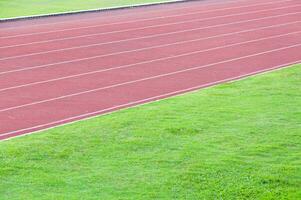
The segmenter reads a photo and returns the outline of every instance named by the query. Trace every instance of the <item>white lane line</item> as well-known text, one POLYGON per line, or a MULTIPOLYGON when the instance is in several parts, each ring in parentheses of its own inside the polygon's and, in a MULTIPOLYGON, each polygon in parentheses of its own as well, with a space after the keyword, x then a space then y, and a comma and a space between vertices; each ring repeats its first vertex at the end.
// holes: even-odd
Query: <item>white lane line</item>
POLYGON ((75 93, 70 94, 57 97, 43 100, 25 104, 2 109, 0 111, 1 112, 9 111, 40 104, 55 101, 72 97, 90 93, 97 92, 104 90, 118 87, 132 84, 145 81, 164 77, 182 73, 201 69, 211 67, 216 65, 223 64, 243 59, 257 56, 275 52, 301 46, 301 43, 297 43, 299 44, 291 45, 286 47, 278 48, 271 50, 262 52, 239 57, 222 61, 205 65, 198 66, 176 71, 149 77, 125 82, 112 85, 93 89, 75 93))
MULTIPOLYGON (((265 73, 285 68, 291 67, 291 65, 295 65, 301 63, 301 59, 296 61, 270 67, 266 69, 261 70, 257 70, 253 72, 216 81, 204 84, 199 85, 185 89, 175 91, 168 93, 147 98, 123 104, 118 105, 88 113, 67 118, 31 127, 17 130, 4 133, 0 133, 0 137, 4 137, 23 132, 32 130, 41 129, 33 132, 23 134, 18 136, 14 136, 14 138, 32 134, 35 133, 51 129, 58 127, 69 125, 77 122, 87 120, 98 117, 101 115, 109 114, 117 110, 123 109, 127 109, 140 106, 151 103, 155 101, 159 101, 167 98, 172 97, 183 95, 188 92, 194 92, 199 89, 203 88, 207 88, 222 83, 238 80, 259 74, 265 73), (53 127, 45 128, 49 126, 53 127)), ((3 139, 5 140, 0 140, 0 142, 4 141, 9 139, 3 139)))
MULTIPOLYGON (((180 17, 184 16, 197 14, 200 13, 204 13, 202 10, 201 12, 197 12, 185 14, 180 14, 167 16, 163 16, 154 18, 150 18, 139 20, 135 20, 124 22, 111 23, 106 25, 106 24, 97 25, 87 26, 72 28, 56 30, 39 32, 23 34, 10 36, 0 37, 0 39, 8 39, 12 38, 28 36, 46 34, 51 33, 55 33, 68 31, 72 31, 76 30, 92 28, 99 27, 107 26, 112 25, 117 25, 133 23, 149 21, 160 19, 165 19, 169 18, 180 17)), ((273 4, 276 2, 268 2, 270 3, 265 3, 256 5, 256 6, 269 4, 273 4)), ((249 6, 243 6, 248 8, 253 6, 247 5, 249 6)), ((289 6, 289 7, 293 7, 297 5, 291 5, 293 6, 289 6)), ((205 13, 207 12, 211 12, 209 11, 205 11, 205 13)))
MULTIPOLYGON (((126 32, 131 31, 143 30, 149 28, 153 28, 171 25, 175 25, 180 24, 192 22, 201 22, 209 20, 222 18, 242 15, 255 13, 281 9, 293 7, 297 7, 295 6, 290 6, 286 7, 282 7, 271 9, 266 9, 241 13, 237 14, 226 15, 222 15, 214 17, 205 18, 199 19, 194 19, 181 21, 179 22, 167 23, 156 25, 147 26, 136 28, 126 29, 115 31, 104 32, 100 33, 88 34, 83 34, 78 36, 66 37, 48 40, 41 40, 34 42, 25 43, 13 45, 1 46, 0 49, 12 48, 17 47, 32 45, 37 44, 41 44, 53 42, 58 41, 63 41, 72 39, 76 39, 94 36, 106 35, 109 34, 126 32)), ((95 43, 98 44, 102 44, 100 43, 95 43)))
MULTIPOLYGON (((46 64, 29 67, 26 67, 18 69, 1 72, 0 71, 0 75, 16 72, 22 71, 35 69, 53 66, 63 64, 71 63, 88 60, 99 58, 107 57, 117 55, 128 53, 136 52, 146 50, 150 47, 147 48, 144 48, 131 50, 119 52, 117 52, 109 54, 98 55, 89 57, 82 58, 69 60, 53 63, 46 64)), ((239 24, 248 22, 259 21, 265 19, 271 19, 286 16, 298 14, 300 14, 301 12, 296 12, 298 13, 290 13, 279 15, 266 17, 262 18, 258 18, 249 20, 235 22, 224 24, 215 25, 213 26, 203 27, 199 29, 194 29, 196 30, 200 30, 212 28, 221 27, 231 25, 239 24)), ((1 58, 0 60, 1 62, 1 58)))
MULTIPOLYGON (((215 17, 199 19, 188 20, 180 21, 181 22, 168 23, 157 25, 142 27, 132 29, 128 29, 109 32, 93 34, 92 35, 90 34, 89 36, 95 36, 104 35, 134 31, 144 30, 149 28, 153 28, 164 27, 171 25, 176 25, 194 22, 201 22, 213 19, 220 19, 228 17, 238 16, 257 13, 264 12, 272 10, 277 10, 282 9, 288 7, 279 7, 281 8, 271 9, 267 9, 248 12, 237 14, 226 15, 215 17)), ((72 46, 72 47, 56 49, 52 50, 36 52, 34 53, 23 54, 2 58, 0 58, 0 60, 3 59, 19 58, 24 57, 38 55, 55 52, 59 52, 61 51, 78 49, 97 46, 104 45, 103 41, 102 43, 95 43, 84 45, 72 46)), ((79 36, 66 38, 62 38, 53 40, 51 41, 62 41, 70 39, 80 38, 87 37, 86 36, 79 36)), ((26 43, 28 44, 21 44, 9 46, 6 46, 0 47, 0 49, 5 49, 9 47, 13 47, 24 46, 29 44, 31 43, 26 43)), ((50 40, 46 41, 48 40, 44 41, 34 42, 30 44, 42 43, 46 43, 50 40)), ((295 6, 288 6, 291 7, 297 7, 295 6)), ((135 38, 131 38, 132 40, 135 38)), ((113 41, 109 42, 112 43, 113 41)))
MULTIPOLYGON (((110 71, 132 67, 139 65, 153 63, 155 62, 168 60, 172 59, 191 55, 210 51, 215 50, 231 47, 237 46, 254 42, 262 41, 264 40, 277 38, 285 36, 297 34, 301 33, 301 31, 294 31, 296 32, 292 32, 284 34, 280 34, 268 37, 265 37, 253 40, 246 41, 238 43, 211 48, 198 51, 189 52, 189 53, 180 54, 172 56, 162 57, 158 59, 155 59, 141 62, 125 65, 104 69, 73 75, 58 78, 50 79, 44 81, 40 81, 27 84, 20 85, 6 88, 0 89, 0 92, 26 87, 31 86, 47 83, 63 80, 68 79, 80 77, 94 74, 99 73, 110 71)), ((209 38, 201 38, 201 39, 190 40, 164 45, 162 46, 171 46, 175 45, 188 43, 209 39, 209 38)), ((232 35, 240 33, 248 32, 252 32, 250 30, 246 30, 244 31, 227 34, 228 35, 232 35)), ((223 36, 212 36, 211 38, 216 38, 221 37, 223 36)), ((258 30, 262 30, 267 28, 259 28, 261 29, 256 29, 258 30)), ((279 26, 281 25, 276 25, 279 26)))
MULTIPOLYGON (((5 30, 15 29, 13 30, 18 29, 34 27, 48 26, 60 24, 66 24, 70 23, 88 21, 88 22, 91 21, 97 20, 103 18, 103 15, 102 17, 96 16, 98 17, 93 17, 82 19, 69 19, 69 20, 50 23, 46 23, 29 25, 21 26, 17 27, 13 27, 1 28, 0 31, 2 30, 7 31, 5 30)), ((169 12, 170 11, 178 11, 176 10, 183 11, 184 9, 188 9, 195 8, 195 5, 194 7, 189 5, 190 6, 181 6, 181 8, 176 8, 172 9, 168 8, 169 9, 151 11, 147 12, 145 11, 142 13, 138 13, 139 14, 143 14, 143 13, 147 14, 152 14, 161 13, 165 11, 169 12)), ((231 3, 244 3, 250 0, 235 0, 226 2, 219 3, 221 2, 209 4, 203 4, 199 7, 204 7, 208 5, 227 5, 231 3)), ((110 16, 110 19, 118 18, 128 16, 135 16, 138 14, 136 13, 125 13, 127 14, 122 14, 118 15, 110 16)), ((283 1, 278 1, 275 3, 283 3, 293 1, 295 0, 285 0, 283 1)), ((214 11, 218 11, 215 9, 215 10, 211 9, 214 11)))

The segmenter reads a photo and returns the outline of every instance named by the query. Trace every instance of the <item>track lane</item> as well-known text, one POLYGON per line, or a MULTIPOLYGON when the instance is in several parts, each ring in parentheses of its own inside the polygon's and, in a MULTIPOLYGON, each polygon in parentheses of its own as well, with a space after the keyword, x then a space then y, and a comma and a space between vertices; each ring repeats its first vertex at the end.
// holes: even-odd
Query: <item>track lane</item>
MULTIPOLYGON (((95 33, 89 34, 81 34, 77 36, 66 37, 62 37, 57 39, 48 40, 43 38, 45 40, 42 40, 30 43, 22 43, 25 41, 21 41, 21 43, 5 46, 5 44, 1 45, 0 48, 1 49, 11 48, 18 47, 26 46, 31 45, 35 45, 42 44, 40 45, 47 43, 62 42, 69 40, 73 40, 73 42, 76 42, 75 38, 76 39, 80 39, 78 38, 85 39, 88 37, 103 35, 106 32, 102 32, 96 31, 95 33)), ((203 20, 203 21, 211 19, 215 19, 232 16, 235 15, 242 15, 243 13, 258 12, 265 10, 278 9, 285 8, 283 7, 279 7, 266 9, 262 8, 260 10, 258 9, 254 10, 254 9, 252 6, 251 12, 249 9, 242 12, 241 11, 238 13, 231 13, 219 14, 217 17, 216 14, 212 17, 204 17, 200 19, 203 20)), ((160 22, 161 23, 156 23, 156 25, 163 24, 174 23, 174 21, 164 22, 162 23, 161 19, 160 22)), ((144 27, 145 27, 148 25, 144 24, 143 23, 144 27)), ((196 18, 191 18, 192 20, 196 18)), ((184 19, 180 20, 178 21, 184 21, 182 20, 184 19)), ((149 25, 153 25, 153 24, 149 24, 148 27, 149 25)), ((106 31, 107 32, 108 32, 107 28, 106 31)), ((58 43, 59 46, 60 43, 58 43)), ((119 29, 120 31, 120 26, 119 29)), ((2 42, 4 41, 3 39, 2 42)))
POLYGON ((191 9, 202 3, 201 7, 197 7, 199 11, 203 6, 210 7, 211 6, 222 6, 226 3, 228 5, 239 3, 242 3, 249 0, 229 0, 221 2, 210 1, 210 3, 206 2, 192 1, 186 2, 185 5, 174 4, 174 5, 169 4, 163 5, 159 5, 152 7, 135 8, 135 12, 129 9, 122 9, 108 12, 104 12, 103 16, 98 14, 100 12, 82 13, 75 15, 71 15, 57 16, 61 19, 59 20, 55 17, 47 17, 43 18, 35 19, 35 21, 30 20, 26 22, 22 21, 4 22, 0 24, 1 30, 6 31, 16 31, 20 32, 28 30, 30 33, 29 28, 34 31, 36 27, 41 27, 45 28, 55 26, 60 26, 67 27, 71 25, 89 23, 92 19, 92 21, 97 20, 97 22, 105 23, 114 22, 112 23, 120 22, 120 20, 131 19, 137 19, 143 13, 157 16, 161 16, 162 12, 176 14, 180 12, 190 11, 185 9, 191 9))
MULTIPOLYGON (((23 88, 0 92, 0 112, 6 110, 14 109, 33 104, 63 97, 89 91, 100 90, 114 87, 118 85, 138 80, 161 75, 189 69, 199 65, 204 66, 225 60, 230 60, 239 57, 243 57, 261 52, 271 51, 272 50, 295 45, 301 43, 301 31, 295 33, 283 35, 276 37, 258 39, 253 41, 248 41, 224 47, 219 43, 210 42, 202 44, 208 50, 199 51, 200 44, 195 43, 193 44, 182 45, 180 51, 184 52, 191 51, 180 57, 142 65, 138 65, 128 68, 126 68, 79 77, 42 84, 23 88), (214 45, 214 48, 208 49, 214 45)), ((174 47, 173 49, 161 50, 169 53, 170 54, 177 54, 180 48, 174 47)))
POLYGON ((264 12, 274 11, 276 14, 280 12, 285 13, 290 12, 289 7, 293 12, 293 10, 300 11, 299 6, 300 9, 301 4, 293 4, 295 5, 275 6, 273 4, 272 8, 266 8, 256 7, 250 10, 250 8, 248 7, 238 10, 233 13, 226 13, 217 15, 217 13, 213 13, 212 16, 207 17, 200 15, 194 15, 190 13, 177 17, 166 18, 162 18, 154 20, 138 22, 120 25, 105 26, 97 25, 101 27, 94 27, 83 28, 79 30, 69 30, 52 31, 52 32, 34 35, 26 35, 17 37, 13 36, 6 37, 2 37, 0 42, 0 46, 4 47, 23 44, 36 43, 44 41, 46 37, 48 41, 49 40, 60 40, 67 37, 81 37, 84 35, 97 36, 122 33, 133 34, 137 31, 142 31, 154 28, 157 29, 160 27, 165 28, 166 26, 179 25, 183 25, 184 23, 197 22, 204 22, 208 21, 207 25, 214 22, 224 18, 238 17, 249 14, 250 16, 264 12), (289 9, 286 11, 283 9, 289 9), (209 21, 213 20, 213 22, 209 21))
MULTIPOLYGON (((132 51, 136 52, 139 50, 135 48, 128 50, 129 46, 125 46, 126 51, 120 51, 119 47, 117 51, 107 54, 101 54, 100 52, 109 50, 113 47, 109 45, 104 48, 101 46, 94 46, 90 48, 80 49, 74 49, 68 50, 61 52, 56 52, 43 55, 39 55, 17 58, 0 59, 0 74, 5 72, 22 70, 38 68, 55 66, 59 64, 63 64, 79 62, 90 60, 95 61, 94 59, 97 59, 102 57, 113 56, 126 53, 133 53, 132 51)), ((224 31, 227 26, 231 25, 231 28, 236 27, 244 24, 248 27, 245 28, 253 27, 257 27, 259 25, 256 23, 249 23, 252 22, 259 22, 263 25, 269 25, 272 21, 277 20, 278 23, 283 23, 292 21, 299 20, 301 13, 297 15, 295 14, 282 14, 274 16, 269 16, 265 18, 258 18, 223 24, 219 24, 211 26, 200 28, 205 30, 211 29, 212 32, 224 31)), ((195 26, 190 25, 192 29, 195 26)))
MULTIPOLYGON (((274 4, 279 2, 279 5, 286 5, 292 3, 297 0, 287 0, 267 1, 263 2, 259 0, 254 1, 251 4, 248 0, 228 1, 219 3, 211 8, 207 6, 205 1, 186 2, 187 7, 178 5, 159 5, 152 8, 135 8, 135 14, 133 14, 132 10, 121 10, 113 12, 108 12, 101 15, 98 13, 89 13, 83 14, 78 17, 74 16, 75 19, 66 21, 62 20, 65 18, 68 18, 68 16, 60 16, 61 21, 52 23, 40 24, 39 25, 39 21, 50 21, 54 18, 39 19, 35 20, 35 24, 26 23, 26 26, 22 27, 14 26, 16 27, 7 27, 9 28, 2 27, 0 30, 0 37, 21 35, 22 34, 44 32, 72 28, 78 28, 97 25, 102 24, 102 26, 109 26, 114 24, 119 25, 125 23, 133 22, 141 20, 148 20, 153 18, 162 19, 165 17, 170 16, 179 15, 180 12, 183 15, 196 12, 207 13, 212 12, 227 11, 236 8, 236 9, 243 8, 257 4, 262 6, 274 4), (117 15, 121 12, 121 16, 117 15), (110 13, 115 13, 111 15, 110 13), (130 16, 126 15, 130 14, 130 16)), ((18 25, 18 22, 13 23, 18 25)))
POLYGON ((73 66, 66 65, 67 69, 63 66, 55 70, 40 69, 16 73, 0 75, 0 93, 4 91, 31 86, 59 81, 66 79, 82 77, 104 72, 139 66, 146 64, 156 65, 156 63, 166 60, 170 60, 179 57, 184 54, 185 55, 193 50, 196 51, 205 51, 211 48, 216 48, 218 47, 223 48, 227 46, 245 42, 253 40, 257 40, 261 41, 265 38, 269 38, 273 37, 277 38, 283 35, 292 33, 301 31, 301 21, 298 23, 294 23, 286 25, 277 24, 273 27, 260 28, 253 30, 242 30, 239 32, 232 32, 225 35, 209 36, 211 37, 183 41, 175 43, 168 43, 168 50, 164 49, 162 52, 159 48, 155 48, 153 53, 149 51, 148 54, 154 54, 155 52, 159 59, 145 61, 124 65, 113 66, 109 67, 105 65, 104 61, 98 60, 103 65, 95 64, 99 66, 92 70, 87 66, 74 68, 73 66), (188 46, 192 44, 194 45, 194 47, 188 46), (173 56, 169 56, 170 53, 173 56))
MULTIPOLYGON (((101 32, 99 33, 87 34, 86 36, 85 34, 78 36, 66 37, 62 37, 58 39, 37 41, 30 43, 21 43, 25 41, 16 41, 6 46, 4 45, 0 47, 2 51, 0 55, 0 59, 2 58, 18 56, 25 56, 34 55, 56 51, 62 51, 69 48, 83 48, 91 46, 95 46, 103 44, 103 40, 102 36, 107 35, 107 31, 106 33, 101 32)), ((170 22, 164 25, 162 28, 167 28, 164 26, 177 25, 181 25, 186 22, 201 21, 209 21, 209 23, 204 25, 209 27, 209 24, 214 24, 222 19, 232 17, 238 17, 251 14, 252 15, 262 13, 262 12, 273 11, 277 13, 282 10, 288 8, 293 8, 300 12, 301 8, 301 3, 300 5, 300 9, 297 9, 298 6, 283 7, 279 7, 271 9, 262 9, 254 11, 245 11, 238 13, 232 14, 220 15, 216 17, 197 19, 194 18, 190 19, 175 20, 178 22, 170 22)), ((142 27, 155 28, 159 28, 162 24, 157 22, 156 25, 152 24, 146 25, 145 23, 142 27), (159 27, 157 26, 161 24, 159 27)), ((110 35, 115 34, 122 36, 123 30, 121 31, 111 33, 109 31, 110 35)), ((137 30, 133 33, 126 31, 127 35, 137 34, 137 30)), ((138 31, 144 31, 146 30, 139 25, 138 31)), ((125 40, 130 39, 125 36, 124 35, 125 40)), ((168 33, 172 32, 167 30, 166 32, 168 33)))
MULTIPOLYGON (((5 60, 0 61, 0 71, 0 89, 2 86, 1 81, 8 86, 18 87, 18 83, 40 80, 45 80, 46 82, 0 91, 0 140, 46 128, 112 111, 118 109, 143 103, 208 86, 277 68, 290 64, 301 62, 301 45, 300 18, 299 14, 287 14, 287 10, 283 10, 276 16, 269 10, 265 19, 255 20, 248 20, 238 23, 234 17, 231 24, 224 25, 219 24, 211 27, 204 27, 199 24, 192 24, 190 32, 177 33, 173 35, 165 35, 158 38, 147 38, 103 45, 102 48, 89 48, 89 52, 77 51, 66 51, 64 55, 66 60, 53 63, 48 62, 62 57, 49 53, 36 55, 38 60, 50 59, 43 65, 36 65, 39 61, 28 59, 27 63, 21 58, 15 58, 11 60, 12 67, 4 65, 5 60), (63 79, 50 81, 50 78, 59 79, 61 75, 69 76, 74 74, 91 72, 93 73, 63 79), (283 23, 288 25, 273 27, 265 29, 256 29, 283 23), (233 36, 229 33, 239 32, 250 29, 256 30, 239 33, 233 36), (106 71, 94 72, 90 70, 109 69, 106 71), (230 34, 219 37, 213 37, 221 34, 230 34), (26 64, 25 68, 18 64, 26 64), (93 58, 94 51, 98 53, 93 58), (5 83, 10 80, 11 85, 5 83), (76 54, 75 58, 70 53, 76 54), (21 82, 17 80, 19 75, 21 82), (193 41, 187 42, 189 38, 193 41), (40 77, 37 80, 34 76, 40 77), (161 59, 155 61, 151 59, 161 59), (196 29, 200 27, 204 29, 196 29)), ((297 6, 298 1, 291 1, 292 5, 296 4, 293 9, 300 10, 297 6)), ((181 27, 184 31, 190 29, 186 25, 181 27)), ((152 34, 151 30, 139 34, 152 34)), ((248 0, 249 4, 255 0, 248 0)), ((113 41, 108 36, 108 41, 113 41)))
POLYGON ((87 94, 35 105, 5 112, 0 112, 0 119, 6 126, 0 126, 0 139, 4 139, 22 134, 47 128, 69 122, 89 117, 127 107, 171 96, 177 94, 220 83, 269 70, 278 68, 287 65, 300 62, 300 58, 301 44, 299 46, 283 48, 283 49, 249 56, 245 58, 222 62, 213 67, 194 70, 176 75, 167 75, 135 83, 130 87, 126 85, 104 91, 87 94), (29 116, 25 120, 23 116, 29 116), (292 56, 287 57, 287 53, 292 56), (147 88, 148 93, 144 93, 147 88))

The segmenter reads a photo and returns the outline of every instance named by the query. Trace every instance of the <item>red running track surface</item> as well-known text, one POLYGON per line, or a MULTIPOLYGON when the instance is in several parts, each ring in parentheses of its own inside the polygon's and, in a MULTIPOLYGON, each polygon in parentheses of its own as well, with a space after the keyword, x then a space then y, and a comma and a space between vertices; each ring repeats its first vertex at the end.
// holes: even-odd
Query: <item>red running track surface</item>
POLYGON ((295 64, 301 62, 301 2, 297 0, 239 0, 215 1, 205 0, 182 3, 98 13, 81 14, 5 23, 0 23, 0 140, 2 140, 110 112, 123 108, 141 104, 198 89, 295 64))

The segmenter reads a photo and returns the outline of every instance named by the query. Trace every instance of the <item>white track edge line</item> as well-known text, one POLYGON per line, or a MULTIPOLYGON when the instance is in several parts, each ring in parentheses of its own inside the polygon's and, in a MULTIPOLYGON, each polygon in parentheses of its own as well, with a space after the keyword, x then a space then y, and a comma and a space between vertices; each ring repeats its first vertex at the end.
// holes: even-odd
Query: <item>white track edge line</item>
MULTIPOLYGON (((18 21, 19 17, 22 21, 22 19, 36 19, 46 17, 71 15, 74 14, 78 14, 95 13, 103 11, 113 11, 119 9, 119 10, 123 9, 134 8, 138 7, 137 8, 145 6, 149 6, 149 5, 140 4, 137 4, 133 5, 129 5, 126 7, 111 7, 96 9, 90 9, 75 11, 75 13, 70 12, 62 13, 55 13, 43 15, 33 15, 23 16, 12 18, 0 18, 0 24, 1 22, 5 23, 10 21, 10 20, 14 21, 18 21)), ((43 23, 41 24, 28 26, 28 27, 43 26, 62 24, 70 22, 86 21, 90 21, 90 19, 85 19, 73 20, 71 19, 70 21, 68 20, 61 22, 47 23, 43 23)), ((171 3, 177 3, 177 2, 181 3, 197 1, 198 0, 193 0, 189 1, 181 0, 177 1, 175 0, 174 2, 170 1, 171 2, 159 2, 151 4, 150 5, 150 6, 154 5, 154 6, 159 5, 157 6, 164 5, 168 5, 171 3)), ((238 1, 232 0, 234 1, 229 1, 226 3, 219 3, 205 4, 208 5, 227 5, 228 3, 245 2, 249 0, 236 0, 238 1)), ((133 16, 130 14, 122 14, 115 17, 113 18, 128 16, 133 16)), ((183 10, 182 9, 184 8, 179 8, 175 9, 169 9, 169 11, 183 10)), ((14 27, 10 27, 2 29, 5 30, 14 29, 14 27)), ((154 11, 152 12, 147 12, 150 13, 157 13, 161 11, 154 11)), ((190 6, 185 6, 184 9, 192 7, 190 6)), ((98 17, 93 17, 92 20, 100 18, 98 17)), ((19 28, 23 28, 26 26, 19 26, 21 27, 16 27, 19 28)), ((291 1, 293 0, 285 0, 287 1, 282 1, 284 2, 291 1)))
MULTIPOLYGON (((124 22, 111 23, 99 25, 88 26, 72 28, 67 29, 63 29, 51 31, 45 31, 33 33, 23 34, 16 35, 10 36, 0 37, 0 39, 8 39, 12 38, 28 36, 45 34, 52 33, 62 32, 76 30, 91 28, 107 26, 113 25, 117 25, 124 24, 141 22, 159 19, 173 18, 173 17, 190 15, 198 13, 206 13, 215 12, 213 11, 206 11, 204 12, 198 12, 181 15, 177 15, 163 16, 152 18, 148 18, 140 20, 135 20, 124 22)), ((269 2, 268 3, 260 4, 257 5, 266 5, 276 3, 274 2, 269 2)), ((289 1, 293 1, 291 0, 286 0, 284 2, 289 1)), ((226 8, 228 9, 223 9, 225 10, 232 9, 230 8, 226 8)), ((253 7, 251 6, 243 6, 246 7, 253 7)), ((294 7, 294 5, 292 6, 287 6, 290 7, 294 7)), ((254 7, 257 6, 255 3, 254 7)), ((284 1, 280 1, 281 4, 282 2, 284 1)), ((239 7, 237 8, 242 8, 240 7, 239 7)), ((298 3, 297 5, 299 5, 298 3)))
POLYGON ((75 93, 61 96, 44 100, 42 100, 17 106, 9 107, 10 108, 1 109, 0 112, 4 112, 17 109, 40 104, 59 100, 72 97, 86 94, 96 92, 103 90, 109 89, 122 86, 145 81, 159 78, 169 76, 186 72, 211 67, 217 65, 231 62, 257 56, 271 53, 288 49, 301 46, 301 42, 297 44, 288 46, 271 50, 248 55, 235 58, 222 61, 214 63, 207 64, 185 69, 167 73, 149 77, 144 78, 125 82, 108 86, 93 89, 75 93))
MULTIPOLYGON (((76 22, 83 21, 90 21, 91 19, 81 19, 77 20, 72 20, 60 22, 48 23, 40 24, 29 26, 24 26, 18 27, 16 28, 24 28, 40 26, 46 26, 59 24, 63 24, 76 22)), ((228 1, 227 3, 221 2, 223 3, 209 4, 204 5, 204 6, 209 5, 227 5, 231 3, 243 3, 249 1, 247 0, 239 0, 235 1, 228 1)), ((173 11, 187 9, 189 9, 193 6, 186 6, 188 7, 174 9, 170 9, 167 11, 173 11)), ((117 18, 127 16, 134 16, 137 14, 126 14, 124 15, 119 15, 112 18, 117 18)), ((15 29, 16 27, 10 27, 6 28, 2 28, 2 30, 6 30, 15 29)), ((283 2, 283 3, 292 1, 294 0, 285 0, 281 1, 276 1, 280 3, 283 2)), ((161 13, 161 9, 160 11, 147 12, 151 14, 156 13, 161 13)), ((94 17, 92 20, 96 20, 101 17, 94 17)), ((271 3, 273 2, 272 0, 271 3)), ((213 8, 212 10, 214 10, 213 8)))
MULTIPOLYGON (((256 71, 239 76, 233 77, 226 79, 209 83, 207 87, 205 84, 183 90, 175 91, 174 92, 157 96, 146 99, 143 99, 138 102, 131 102, 126 104, 120 105, 118 110, 114 110, 114 108, 110 108, 111 111, 106 112, 101 110, 90 113, 85 114, 82 119, 75 120, 71 122, 68 122, 68 119, 65 119, 58 121, 40 125, 35 127, 30 127, 28 128, 6 133, 0 135, 0 137, 7 136, 19 133, 23 131, 32 130, 53 125, 56 125, 51 127, 15 136, 5 139, 0 140, 0 142, 7 141, 11 140, 15 138, 18 138, 33 134, 38 133, 52 129, 69 125, 79 122, 84 121, 111 114, 119 111, 126 110, 161 101, 171 98, 173 98, 191 93, 195 93, 203 89, 207 89, 218 86, 220 84, 230 82, 230 83, 235 82, 252 77, 258 75, 262 75, 274 71, 282 70, 282 69, 294 67, 301 63, 301 59, 296 61, 292 62, 272 67, 267 69, 261 70, 256 71), (92 114, 93 116, 88 117, 92 114), (63 124, 58 124, 60 123, 65 123, 63 124)), ((71 118, 77 119, 75 118, 81 118, 80 114, 71 118)))

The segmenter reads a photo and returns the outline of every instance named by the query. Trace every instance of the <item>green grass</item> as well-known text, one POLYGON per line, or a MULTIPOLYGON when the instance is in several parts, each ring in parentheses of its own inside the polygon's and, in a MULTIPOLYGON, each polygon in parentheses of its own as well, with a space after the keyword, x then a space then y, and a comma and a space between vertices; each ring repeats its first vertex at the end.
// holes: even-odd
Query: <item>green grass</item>
POLYGON ((202 90, 197 92, 175 97, 88 120, 0 143, 0 199, 67 199, 199 199, 289 199, 296 200, 301 198, 301 64, 290 68, 202 90))
POLYGON ((37 15, 53 13, 62 12, 81 10, 90 9, 102 8, 119 6, 132 5, 144 3, 164 2, 169 0, 0 0, 0 18, 7 18, 23 16, 37 15))

